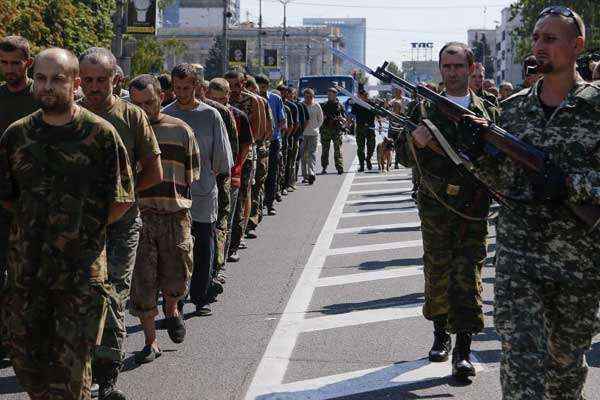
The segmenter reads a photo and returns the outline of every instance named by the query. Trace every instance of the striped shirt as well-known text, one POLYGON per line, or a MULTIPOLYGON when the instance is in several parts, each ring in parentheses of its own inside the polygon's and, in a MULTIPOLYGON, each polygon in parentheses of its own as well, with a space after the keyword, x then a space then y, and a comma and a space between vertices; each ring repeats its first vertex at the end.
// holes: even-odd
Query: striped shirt
POLYGON ((190 209, 192 205, 191 190, 192 183, 200 179, 200 161, 199 148, 192 129, 186 123, 179 119, 165 114, 160 114, 159 120, 153 122, 152 126, 161 151, 161 161, 163 172, 163 182, 139 192, 139 203, 142 211, 147 210, 162 213, 171 213, 186 209, 190 209))

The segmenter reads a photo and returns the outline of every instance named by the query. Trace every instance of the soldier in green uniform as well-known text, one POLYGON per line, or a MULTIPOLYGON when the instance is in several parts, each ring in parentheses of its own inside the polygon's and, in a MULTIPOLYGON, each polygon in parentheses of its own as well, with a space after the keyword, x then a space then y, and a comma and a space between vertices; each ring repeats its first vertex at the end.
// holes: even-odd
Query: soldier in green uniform
MULTIPOLYGON (((355 117, 356 121, 356 127, 355 132, 357 148, 357 153, 360 166, 358 172, 364 172, 365 160, 368 171, 372 169, 372 164, 371 160, 375 150, 376 141, 374 125, 377 116, 374 112, 361 106, 358 104, 352 104, 352 113, 355 117), (365 143, 366 145, 366 157, 365 154, 365 143)), ((359 92, 359 96, 361 99, 366 101, 368 98, 368 94, 363 88, 359 92)))
MULTIPOLYGON (((39 104, 33 97, 33 81, 27 77, 27 72, 33 61, 30 55, 30 44, 25 38, 18 36, 8 36, 0 40, 0 70, 6 79, 6 83, 0 85, 0 136, 8 126, 19 119, 32 113, 39 108, 39 104)), ((10 219, 8 210, 0 209, 0 291, 4 284, 6 269, 6 262, 10 219)), ((6 351, 0 346, 0 361, 6 357, 6 351)), ((2 332, 0 328, 0 343, 1 343, 2 332)))
POLYGON ((501 126, 544 152, 548 161, 542 174, 530 174, 514 162, 483 157, 476 163, 483 176, 498 190, 519 200, 519 207, 512 210, 500 209, 497 230, 496 276, 495 283, 495 326, 503 344, 500 372, 504 400, 582 400, 587 370, 585 355, 598 331, 597 315, 600 302, 600 234, 598 229, 591 231, 569 211, 568 205, 600 205, 600 87, 595 83, 586 83, 576 70, 576 60, 585 47, 585 25, 579 16, 566 7, 554 6, 543 10, 535 26, 532 37, 533 51, 543 77, 531 87, 516 94, 503 102, 503 113, 499 121, 501 126))
POLYGON ((346 121, 346 114, 343 106, 337 98, 337 90, 331 87, 328 91, 328 101, 320 105, 323 111, 324 121, 320 129, 321 143, 321 159, 322 173, 326 175, 329 162, 329 153, 330 145, 333 141, 334 155, 334 162, 338 174, 343 174, 343 167, 342 142, 343 131, 346 121))
POLYGON ((91 398, 91 351, 101 335, 107 300, 107 261, 106 246, 108 225, 118 220, 134 202, 133 179, 125 147, 114 128, 104 120, 74 104, 74 91, 79 85, 77 58, 66 50, 53 48, 41 52, 36 59, 34 71, 34 91, 42 109, 12 124, 0 139, 0 196, 3 205, 14 213, 10 234, 9 277, 6 293, 0 304, 4 323, 9 335, 6 342, 18 381, 33 399, 87 400, 91 398))
MULTIPOLYGON (((455 143, 465 128, 447 120, 435 106, 415 107, 413 120, 423 122, 413 133, 403 150, 406 154, 403 159, 412 157, 421 179, 418 191, 418 205, 424 247, 425 303, 423 309, 424 317, 434 322, 434 342, 428 357, 433 362, 446 361, 452 346, 450 333, 456 333, 456 343, 452 355, 452 374, 462 380, 476 374, 470 359, 471 336, 481 331, 484 326, 481 292, 482 288, 481 273, 486 255, 487 217, 490 201, 483 188, 461 173, 448 157, 441 156, 434 143, 430 129, 439 129, 450 143, 455 143), (434 128, 428 127, 427 122, 434 123, 434 128)), ((474 70, 474 55, 467 45, 453 42, 445 45, 440 52, 439 59, 440 70, 446 89, 442 94, 452 101, 469 109, 482 117, 489 118, 484 102, 468 88, 469 74, 474 70)))
MULTIPOLYGON (((162 168, 160 158, 160 149, 148 118, 142 109, 114 95, 112 82, 115 77, 116 58, 105 48, 90 48, 80 56, 81 78, 83 92, 85 96, 81 101, 81 105, 103 118, 114 126, 126 147, 130 164, 136 167, 134 171, 135 187, 136 192, 147 189, 162 181, 162 168)), ((135 203, 118 223, 111 225, 108 232, 107 246, 109 282, 112 289, 107 317, 101 345, 96 349, 94 361, 94 378, 100 384, 100 399, 119 400, 126 397, 114 388, 124 360, 123 342, 126 336, 125 321, 125 309, 129 296, 141 225, 139 207, 135 203)))

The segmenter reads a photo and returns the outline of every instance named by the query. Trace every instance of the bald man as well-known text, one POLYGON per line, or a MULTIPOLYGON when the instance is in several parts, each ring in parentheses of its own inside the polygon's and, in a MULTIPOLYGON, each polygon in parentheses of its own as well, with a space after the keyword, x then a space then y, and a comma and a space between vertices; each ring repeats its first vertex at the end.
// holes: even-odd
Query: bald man
POLYGON ((42 109, 10 125, 0 140, 0 201, 14 214, 9 241, 9 280, 1 310, 8 335, 7 342, 17 379, 32 399, 86 400, 91 398, 91 350, 98 341, 106 312, 107 274, 106 243, 108 225, 118 220, 134 202, 133 177, 124 146, 116 131, 110 124, 74 103, 74 91, 80 86, 78 60, 67 50, 53 48, 41 52, 36 58, 33 75, 35 99, 40 103, 42 109))

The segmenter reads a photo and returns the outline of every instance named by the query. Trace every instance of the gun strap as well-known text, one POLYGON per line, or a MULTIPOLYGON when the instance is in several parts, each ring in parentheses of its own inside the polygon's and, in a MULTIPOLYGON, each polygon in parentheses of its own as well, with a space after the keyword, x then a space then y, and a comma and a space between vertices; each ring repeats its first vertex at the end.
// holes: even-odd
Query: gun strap
POLYGON ((468 215, 456 209, 448 204, 440 198, 427 180, 419 162, 415 148, 412 140, 407 140, 408 144, 413 157, 420 176, 420 181, 439 203, 445 208, 462 218, 471 221, 476 222, 487 221, 487 216, 484 218, 479 218, 468 215))

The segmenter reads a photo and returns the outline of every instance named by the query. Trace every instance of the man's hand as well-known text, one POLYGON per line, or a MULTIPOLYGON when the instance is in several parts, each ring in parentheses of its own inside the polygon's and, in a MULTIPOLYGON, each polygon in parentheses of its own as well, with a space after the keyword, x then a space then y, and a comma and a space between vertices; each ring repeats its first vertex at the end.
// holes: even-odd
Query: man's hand
POLYGON ((411 135, 412 135, 413 141, 418 148, 423 148, 427 147, 430 142, 432 141, 433 137, 430 131, 425 125, 421 124, 413 131, 411 135))
POLYGON ((471 115, 464 115, 460 125, 459 137, 460 147, 464 149, 466 153, 473 162, 479 158, 484 154, 484 143, 480 136, 482 132, 489 127, 489 123, 486 119, 471 115))

